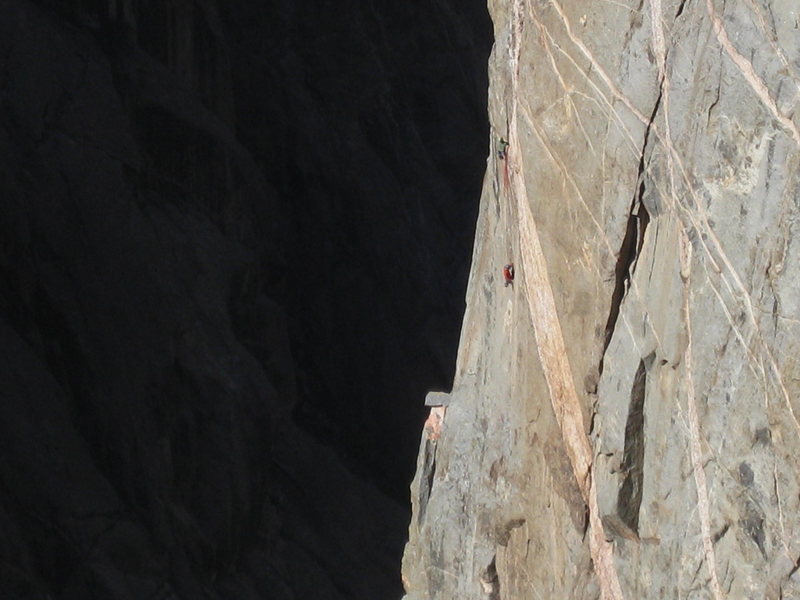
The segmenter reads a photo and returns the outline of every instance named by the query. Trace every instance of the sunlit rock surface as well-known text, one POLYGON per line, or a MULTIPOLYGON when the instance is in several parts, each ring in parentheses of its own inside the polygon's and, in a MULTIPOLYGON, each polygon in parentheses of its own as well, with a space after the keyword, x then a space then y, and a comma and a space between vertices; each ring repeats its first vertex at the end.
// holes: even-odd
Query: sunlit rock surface
POLYGON ((792 2, 653 1, 649 2, 514 1, 489 3, 497 40, 489 63, 492 152, 488 159, 453 395, 438 442, 423 439, 411 494, 414 507, 403 570, 408 599, 651 598, 800 598, 800 525, 798 507, 800 293, 799 120, 795 117, 800 83, 800 41, 797 5, 792 2), (503 287, 501 267, 514 260, 517 275, 513 287, 503 287), (496 154, 502 136, 509 144, 505 160, 496 154))

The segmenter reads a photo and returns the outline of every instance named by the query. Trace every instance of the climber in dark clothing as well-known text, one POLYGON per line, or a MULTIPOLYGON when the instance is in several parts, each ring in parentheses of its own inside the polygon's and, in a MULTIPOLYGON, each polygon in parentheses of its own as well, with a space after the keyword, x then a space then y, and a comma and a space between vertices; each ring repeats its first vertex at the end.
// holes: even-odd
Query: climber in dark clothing
POLYGON ((513 285, 514 277, 514 267, 513 263, 509 263, 503 267, 504 286, 513 285))
POLYGON ((498 156, 501 160, 505 160, 507 156, 507 151, 509 144, 502 136, 499 142, 498 152, 498 156))

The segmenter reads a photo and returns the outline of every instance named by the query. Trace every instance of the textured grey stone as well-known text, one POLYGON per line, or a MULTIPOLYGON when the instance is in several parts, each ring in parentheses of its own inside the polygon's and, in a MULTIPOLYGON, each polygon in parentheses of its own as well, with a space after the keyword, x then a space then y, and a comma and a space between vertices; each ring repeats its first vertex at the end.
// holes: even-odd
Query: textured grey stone
POLYGON ((489 64, 492 147, 501 136, 510 141, 507 159, 488 158, 455 382, 473 381, 472 389, 449 408, 434 460, 420 461, 412 490, 414 510, 402 569, 409 597, 470 600, 488 597, 480 579, 495 564, 501 598, 783 598, 797 595, 796 565, 800 554, 800 483, 795 459, 800 449, 800 362, 800 290, 797 116, 800 52, 796 6, 790 2, 632 2, 489 1, 497 41, 489 64), (513 259, 517 276, 513 290, 502 286, 500 268, 513 259), (580 457, 590 458, 591 478, 582 479, 580 457))

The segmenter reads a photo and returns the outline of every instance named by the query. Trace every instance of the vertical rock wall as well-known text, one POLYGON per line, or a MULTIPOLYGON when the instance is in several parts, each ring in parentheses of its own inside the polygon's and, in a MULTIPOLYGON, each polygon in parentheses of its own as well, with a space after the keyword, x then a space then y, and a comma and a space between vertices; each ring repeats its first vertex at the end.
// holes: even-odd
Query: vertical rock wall
POLYGON ((800 89, 800 13, 793 2, 695 0, 634 2, 490 1, 496 41, 489 65, 491 139, 453 395, 438 442, 423 440, 411 497, 415 507, 403 567, 408 599, 635 598, 791 598, 800 595, 797 455, 800 448, 800 319, 800 231, 800 133, 795 115, 800 89), (503 287, 500 268, 514 260, 517 274, 513 287, 503 287), (510 143, 504 160, 495 151, 501 136, 510 143))

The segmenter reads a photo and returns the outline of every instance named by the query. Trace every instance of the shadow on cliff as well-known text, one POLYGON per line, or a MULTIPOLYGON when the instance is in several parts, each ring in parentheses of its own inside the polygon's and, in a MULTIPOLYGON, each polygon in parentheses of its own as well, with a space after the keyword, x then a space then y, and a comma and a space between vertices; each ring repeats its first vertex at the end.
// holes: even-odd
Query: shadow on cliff
POLYGON ((310 6, 274 5, 270 11, 244 3, 228 14, 225 22, 234 43, 234 76, 239 134, 278 191, 287 228, 287 309, 299 378, 298 422, 334 447, 353 467, 405 504, 416 454, 425 391, 450 386, 454 366, 486 147, 486 64, 492 31, 482 2, 393 3, 373 4, 351 1, 310 6))
POLYGON ((7 598, 192 598, 391 598, 399 595, 399 560, 408 517, 404 504, 418 439, 422 393, 428 386, 446 386, 455 351, 485 139, 482 91, 486 49, 476 43, 473 16, 438 3, 428 19, 414 8, 311 10, 230 2, 221 15, 215 2, 35 2, 0 1, 0 178, 4 197, 0 220, 0 388, 4 391, 0 419, 0 581, 7 598), (413 66, 430 56, 430 71, 413 66))

